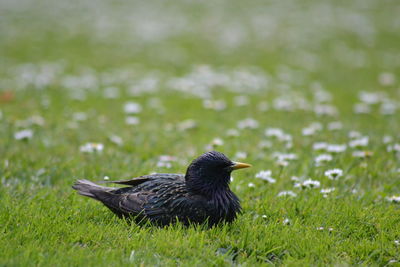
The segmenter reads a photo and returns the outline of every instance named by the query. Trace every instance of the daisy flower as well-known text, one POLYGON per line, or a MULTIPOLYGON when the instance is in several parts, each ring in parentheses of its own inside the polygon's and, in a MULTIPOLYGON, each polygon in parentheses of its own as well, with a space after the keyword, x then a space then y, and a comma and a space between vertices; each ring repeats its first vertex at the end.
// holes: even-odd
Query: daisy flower
POLYGON ((123 142, 122 138, 116 135, 110 135, 109 138, 110 141, 115 144, 119 146, 120 146, 124 143, 123 142))
POLYGON ((257 129, 259 126, 259 122, 256 120, 252 118, 249 118, 242 120, 237 123, 237 127, 240 129, 257 129))
POLYGON ((168 169, 172 167, 172 162, 178 161, 177 160, 177 158, 173 156, 167 155, 161 155, 160 157, 159 155, 159 159, 157 163, 157 167, 163 168, 167 168, 168 169))
POLYGON ((371 151, 354 151, 352 154, 353 157, 358 158, 368 158, 372 156, 373 154, 373 152, 371 151))
POLYGON ((141 112, 142 110, 142 108, 140 104, 133 102, 126 102, 124 106, 124 112, 127 114, 136 114, 141 112))
POLYGON ((322 155, 318 155, 314 160, 316 166, 320 166, 323 165, 323 164, 333 160, 333 157, 329 154, 320 154, 322 155))
POLYGON ((313 150, 317 150, 318 151, 322 150, 326 150, 328 146, 329 145, 325 142, 317 142, 313 144, 313 150))
POLYGON ((125 123, 128 125, 136 125, 140 123, 140 121, 138 117, 132 116, 128 116, 127 118, 126 116, 125 123))
POLYGON ((272 172, 269 170, 265 170, 267 171, 261 171, 257 173, 255 177, 263 180, 268 182, 269 183, 275 183, 276 181, 277 180, 271 177, 272 172))
POLYGON ((354 112, 354 113, 359 114, 368 114, 372 112, 371 108, 368 104, 362 103, 358 103, 356 104, 355 104, 353 108, 354 112))
POLYGON ((33 136, 33 131, 30 129, 25 129, 20 131, 19 131, 15 133, 14 134, 14 138, 17 140, 27 140, 32 138, 33 136))
POLYGON ((214 147, 219 146, 220 146, 224 145, 224 141, 220 138, 215 138, 214 140, 213 138, 212 144, 214 147))
POLYGON ((240 136, 240 132, 236 129, 229 129, 226 131, 226 135, 230 137, 236 137, 240 136))
POLYGON ((335 168, 336 169, 333 169, 325 171, 325 176, 332 180, 336 180, 342 176, 343 176, 343 170, 335 168))
POLYGON ((386 197, 387 202, 388 201, 394 203, 400 203, 400 196, 396 196, 395 195, 388 197, 386 197))
POLYGON ((280 197, 290 196, 291 197, 296 197, 297 195, 297 194, 290 190, 286 191, 283 191, 279 192, 277 196, 280 197))
POLYGON ((330 144, 327 147, 327 152, 336 153, 340 153, 345 151, 347 147, 346 145, 330 144))
POLYGON ((324 199, 325 198, 329 196, 327 195, 331 193, 336 190, 335 189, 334 187, 333 187, 329 188, 325 188, 320 190, 320 193, 323 194, 324 199))
POLYGON ((247 153, 242 151, 238 151, 235 155, 234 158, 237 159, 246 159, 247 157, 247 153))
POLYGON ((367 137, 362 137, 357 139, 356 139, 349 142, 349 146, 353 148, 359 147, 363 147, 367 146, 369 142, 369 138, 367 137))
POLYGON ((86 143, 80 147, 80 152, 87 153, 102 152, 104 148, 104 145, 100 143, 86 143))
POLYGON ((393 141, 393 137, 388 135, 384 135, 386 136, 383 136, 382 141, 384 144, 387 144, 392 142, 393 141))
POLYGON ((320 187, 320 182, 316 180, 308 179, 307 180, 295 184, 294 187, 303 189, 318 188, 320 187))

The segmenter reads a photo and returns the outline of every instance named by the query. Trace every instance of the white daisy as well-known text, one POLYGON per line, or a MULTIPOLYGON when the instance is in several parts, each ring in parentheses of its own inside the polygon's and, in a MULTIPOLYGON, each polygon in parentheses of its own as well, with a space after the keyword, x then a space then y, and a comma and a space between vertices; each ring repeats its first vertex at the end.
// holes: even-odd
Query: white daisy
POLYGON ((277 196, 280 197, 288 196, 292 197, 296 197, 297 195, 297 194, 290 190, 286 191, 283 191, 279 192, 277 196))
POLYGON ((358 103, 356 104, 355 104, 353 108, 354 112, 354 113, 359 114, 368 114, 372 112, 371 108, 368 104, 362 103, 358 103))
POLYGON ((286 153, 276 152, 271 155, 278 160, 279 162, 279 160, 283 161, 287 161, 296 160, 298 158, 296 154, 292 153, 286 153))
POLYGON ((86 113, 84 112, 76 112, 72 115, 73 119, 73 120, 78 121, 83 121, 87 120, 88 117, 86 113))
POLYGON ((331 192, 335 191, 335 188, 333 187, 329 188, 325 188, 320 190, 320 193, 322 193, 324 198, 328 197, 328 194, 333 193, 331 192))
POLYGON ((226 109, 227 106, 225 101, 221 100, 210 100, 208 99, 203 101, 203 107, 207 109, 210 109, 220 111, 226 109))
POLYGON ((345 151, 347 147, 346 145, 330 144, 327 147, 327 152, 336 153, 340 153, 345 151))
POLYGON ((126 102, 124 106, 124 112, 127 114, 136 114, 141 112, 142 110, 142 108, 140 104, 135 102, 126 102))
POLYGON ((303 189, 314 188, 319 188, 320 186, 320 182, 316 180, 308 179, 307 180, 295 184, 294 187, 303 189))
POLYGON ((211 143, 205 146, 205 148, 207 151, 215 149, 220 146, 223 146, 224 145, 224 141, 220 138, 214 138, 211 143))
POLYGON ((338 115, 338 111, 336 107, 328 104, 319 104, 314 107, 314 112, 315 114, 320 116, 324 115, 329 116, 334 116, 338 115))
POLYGON ((232 137, 236 137, 240 136, 240 132, 236 129, 228 129, 226 133, 227 136, 232 137))
POLYGON ((323 165, 323 164, 333 160, 333 157, 329 154, 320 154, 322 155, 318 155, 314 160, 316 166, 320 166, 323 165))
POLYGON ((259 126, 259 122, 256 120, 252 118, 249 118, 242 120, 237 123, 237 127, 240 129, 257 129, 259 126))
POLYGON ((239 160, 240 159, 246 159, 247 157, 247 153, 242 151, 238 151, 235 155, 234 158, 239 160))
POLYGON ((325 171, 325 176, 332 180, 336 180, 342 176, 343 176, 343 170, 335 168, 336 169, 333 169, 325 171))
POLYGON ((177 158, 173 156, 167 155, 161 155, 160 157, 159 155, 159 159, 157 163, 157 167, 164 168, 168 168, 168 169, 172 167, 172 162, 176 162, 177 160, 177 158))
POLYGON ((276 181, 277 180, 271 177, 272 172, 269 170, 265 170, 267 171, 261 171, 257 173, 255 177, 263 180, 268 182, 269 183, 275 183, 276 181))
POLYGON ((116 135, 110 135, 109 138, 110 141, 115 144, 119 146, 120 146, 124 143, 123 142, 122 138, 116 135))
POLYGON ((136 125, 140 123, 140 121, 138 117, 132 116, 127 116, 125 120, 125 123, 128 125, 136 125))
POLYGON ((86 143, 80 147, 80 152, 87 153, 102 152, 104 148, 104 145, 100 143, 86 143))
POLYGON ((265 140, 263 140, 259 142, 258 146, 263 149, 267 148, 271 148, 273 145, 271 141, 265 140))
POLYGON ((358 147, 363 147, 367 146, 369 142, 369 138, 367 137, 362 137, 357 139, 356 139, 349 142, 349 146, 353 148, 358 147))
POLYGON ((394 151, 395 152, 400 152, 400 143, 396 143, 392 145, 390 145, 387 147, 387 151, 390 152, 394 151))
POLYGON ((380 102, 384 96, 381 92, 371 92, 361 91, 358 96, 361 102, 365 103, 366 104, 376 104, 380 102))
POLYGON ((388 100, 384 100, 386 101, 382 103, 380 107, 380 113, 383 115, 392 115, 396 112, 398 108, 398 104, 395 102, 388 100))
POLYGON ((292 176, 291 179, 291 181, 297 182, 301 180, 300 178, 296 176, 292 176))
POLYGON ((386 200, 393 203, 400 203, 400 194, 399 196, 393 195, 394 196, 386 197, 386 200))
POLYGON ((17 140, 27 140, 32 138, 33 136, 33 130, 29 129, 25 129, 14 133, 14 138, 17 140))
POLYGON ((305 136, 310 136, 314 135, 317 131, 317 130, 311 127, 306 127, 308 128, 303 128, 302 131, 302 135, 305 136))
POLYGON ((212 145, 215 147, 224 145, 224 141, 220 138, 215 138, 214 140, 213 138, 212 145))
POLYGON ((332 187, 330 188, 325 188, 320 190, 320 192, 324 194, 328 194, 336 190, 334 189, 336 188, 332 187))
POLYGON ((285 160, 280 159, 279 158, 276 162, 277 165, 281 167, 287 167, 289 164, 289 162, 285 160))
POLYGON ((384 135, 386 136, 383 136, 382 141, 384 144, 387 144, 392 142, 393 141, 393 137, 388 135, 384 135))
POLYGON ((285 132, 281 129, 277 128, 267 128, 265 131, 265 135, 268 137, 274 137, 281 141, 286 141, 288 142, 292 140, 292 138, 289 134, 283 133, 285 132))
POLYGON ((328 146, 329 145, 325 142, 317 142, 313 144, 313 150, 318 150, 316 151, 322 150, 326 150, 328 146))
POLYGON ((171 162, 158 161, 156 166, 160 168, 166 168, 168 169, 172 167, 172 166, 171 162))
POLYGON ((371 151, 354 151, 352 154, 353 157, 358 158, 368 158, 372 156, 373 154, 373 152, 371 151))

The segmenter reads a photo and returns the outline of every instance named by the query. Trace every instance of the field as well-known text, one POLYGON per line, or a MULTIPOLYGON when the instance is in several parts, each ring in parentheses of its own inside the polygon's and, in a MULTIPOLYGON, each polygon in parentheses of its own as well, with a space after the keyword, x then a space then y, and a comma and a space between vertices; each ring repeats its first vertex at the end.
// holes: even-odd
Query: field
POLYGON ((0 8, 0 266, 154 266, 219 266, 242 265, 324 266, 335 265, 398 266, 400 261, 400 19, 400 5, 396 0, 328 1, 305 0, 293 1, 106 1, 1 0, 0 8), (156 172, 184 173, 191 160, 209 150, 221 151, 234 160, 251 163, 254 167, 233 173, 231 188, 241 200, 243 212, 234 223, 208 229, 202 226, 184 227, 178 223, 161 229, 150 225, 138 226, 119 219, 99 203, 79 195, 70 188, 75 180, 83 178, 94 181, 124 179, 156 172))

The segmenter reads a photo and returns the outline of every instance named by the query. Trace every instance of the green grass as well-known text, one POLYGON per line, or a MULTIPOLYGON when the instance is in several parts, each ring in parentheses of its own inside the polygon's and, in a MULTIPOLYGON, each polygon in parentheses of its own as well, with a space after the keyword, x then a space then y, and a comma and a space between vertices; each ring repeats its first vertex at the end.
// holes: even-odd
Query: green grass
POLYGON ((150 266, 269 265, 300 266, 350 265, 391 266, 400 263, 400 204, 387 201, 387 197, 400 194, 400 152, 388 151, 388 147, 400 142, 400 82, 398 4, 394 1, 287 1, 222 2, 218 4, 178 1, 167 5, 163 2, 108 2, 74 1, 72 5, 45 0, 1 3, 0 46, 2 53, 0 67, 0 266, 120 266, 125 264, 150 266), (119 219, 99 203, 79 195, 70 188, 75 180, 81 178, 97 181, 108 175, 112 179, 125 179, 154 172, 184 172, 191 160, 206 151, 206 147, 216 137, 223 139, 224 145, 214 148, 234 159, 237 152, 247 152, 246 158, 239 160, 253 164, 253 168, 235 172, 231 187, 241 200, 243 212, 234 223, 207 229, 201 226, 184 227, 180 225, 158 228, 150 225, 138 226, 119 219), (321 153, 312 149, 313 143, 349 144, 352 130, 369 137, 369 145, 358 150, 374 152, 370 158, 360 159, 352 156, 356 148, 348 147, 344 153, 333 154, 333 160, 320 167, 314 165, 314 158, 321 153), (236 84, 223 79, 211 89, 209 99, 226 101, 226 108, 218 111, 204 108, 203 99, 193 94, 172 90, 171 83, 179 77, 185 77, 196 85, 212 82, 216 74, 236 80, 236 84), (355 114, 353 110, 362 90, 383 95, 368 114, 355 114), (327 103, 337 109, 338 114, 320 116, 313 111, 318 102, 314 98, 317 86, 333 97, 327 103), (128 101, 140 103, 143 109, 137 116, 140 120, 139 125, 126 125, 124 107, 128 101), (281 128, 292 137, 292 147, 264 134, 266 128, 281 128), (321 188, 303 190, 294 187, 293 176, 321 181, 321 188), (249 82, 236 70, 241 70, 252 78, 261 77, 267 80, 255 93, 249 92, 249 82), (281 168, 273 156, 275 152, 294 153, 298 158, 281 168), (82 153, 79 148, 87 142, 104 143, 102 153, 82 153), (255 129, 238 129, 237 122, 247 118, 257 120, 260 126, 255 129), (324 128, 311 136, 302 136, 302 129, 314 122, 320 123, 324 128), (171 168, 157 167, 160 155, 177 156, 171 168), (254 177, 261 170, 270 170, 277 183, 271 184, 254 177), (339 167, 345 174, 336 181, 325 178, 324 171, 339 167), (212 75, 199 78, 189 74, 200 65, 207 65, 212 75), (32 129, 33 137, 28 140, 16 140, 14 134, 23 129, 32 129), (119 88, 119 96, 114 99, 104 97, 104 89, 111 86, 119 88), (276 101, 283 98, 291 102, 292 111, 276 109, 276 101), (179 123, 189 119, 196 121, 195 129, 179 130, 179 123), (390 102, 398 108, 391 114, 381 114, 380 107, 390 102), (148 90, 142 79, 151 77, 158 81, 153 91, 148 90), (327 124, 337 121, 343 124, 343 129, 330 131, 327 124), (238 106, 235 99, 241 95, 248 96, 249 104, 238 106), (285 190, 295 191, 297 197, 277 197, 278 193, 285 190), (110 141, 110 135, 120 136, 124 144, 118 145, 110 141), (325 198, 319 189, 331 187, 336 189, 325 198), (231 137, 225 133, 231 128, 239 130, 239 136, 231 137), (265 101, 270 109, 261 112, 257 105, 265 101), (77 112, 85 112, 86 120, 73 119, 77 112), (259 145, 261 141, 270 141, 272 146, 264 148, 259 145), (384 136, 392 136, 392 142, 383 143, 384 136), (131 87, 145 90, 132 95, 131 87), (230 90, 239 83, 239 93, 230 90), (387 83, 381 80, 389 72, 387 83))

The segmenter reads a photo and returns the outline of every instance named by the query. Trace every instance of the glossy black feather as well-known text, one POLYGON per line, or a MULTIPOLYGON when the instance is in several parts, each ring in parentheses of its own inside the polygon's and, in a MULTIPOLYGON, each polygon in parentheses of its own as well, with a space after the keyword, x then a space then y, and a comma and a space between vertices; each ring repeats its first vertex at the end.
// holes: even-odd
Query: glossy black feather
POLYGON ((166 225, 178 220, 185 224, 208 222, 210 226, 223 221, 232 222, 241 209, 239 200, 229 188, 230 175, 233 162, 220 152, 208 152, 193 161, 188 167, 186 175, 180 174, 155 174, 138 177, 129 180, 115 181, 109 183, 128 185, 128 187, 116 188, 100 186, 86 180, 78 180, 73 187, 80 194, 100 201, 111 210, 120 217, 133 216, 139 220, 147 219, 154 223, 161 225, 166 225))

